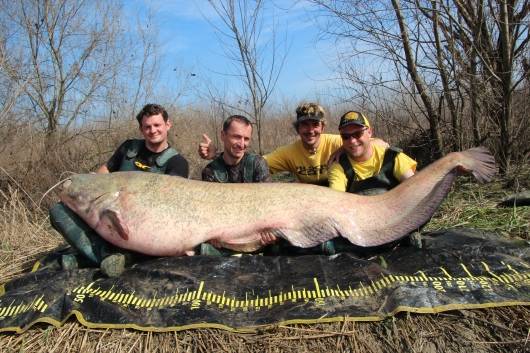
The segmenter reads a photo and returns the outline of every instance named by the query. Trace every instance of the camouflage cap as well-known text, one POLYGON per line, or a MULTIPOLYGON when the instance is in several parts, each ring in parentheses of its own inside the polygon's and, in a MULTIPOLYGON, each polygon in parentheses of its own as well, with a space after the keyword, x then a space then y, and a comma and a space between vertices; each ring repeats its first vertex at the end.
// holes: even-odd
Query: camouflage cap
POLYGON ((346 126, 353 124, 363 127, 370 127, 370 125, 368 119, 362 113, 355 111, 349 111, 347 112, 341 116, 338 129, 339 128, 340 129, 346 126))
POLYGON ((303 103, 298 106, 296 110, 296 122, 300 122, 308 120, 325 121, 325 111, 321 105, 314 103, 303 103))

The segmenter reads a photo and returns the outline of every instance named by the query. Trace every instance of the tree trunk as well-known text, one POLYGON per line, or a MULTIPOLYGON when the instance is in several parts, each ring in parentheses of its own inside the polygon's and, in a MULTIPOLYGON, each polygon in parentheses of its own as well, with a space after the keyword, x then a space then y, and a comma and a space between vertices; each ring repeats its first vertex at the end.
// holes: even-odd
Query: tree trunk
POLYGON ((501 174, 505 174, 509 168, 510 161, 512 157, 512 128, 511 124, 512 116, 512 74, 513 64, 512 47, 510 39, 512 36, 510 32, 508 6, 506 1, 500 1, 500 11, 499 27, 500 33, 499 37, 500 45, 501 59, 499 76, 502 78, 502 109, 499 120, 500 126, 500 138, 501 150, 500 170, 501 174))
POLYGON ((426 86, 419 74, 415 63, 407 30, 400 6, 399 0, 392 0, 392 3, 397 20, 399 25, 402 43, 407 65, 407 70, 414 84, 420 95, 421 99, 426 111, 429 124, 430 138, 434 146, 433 153, 433 158, 440 158, 443 154, 443 140, 439 124, 439 117, 430 96, 428 94, 426 86))
POLYGON ((479 124, 479 119, 481 115, 481 110, 479 100, 479 88, 477 74, 477 60, 474 49, 470 57, 470 89, 471 111, 471 118, 473 137, 473 143, 475 147, 482 143, 482 138, 480 129, 479 124))
MULTIPOLYGON (((458 151, 462 149, 460 134, 460 119, 453 98, 449 84, 449 75, 446 70, 443 59, 444 55, 439 34, 439 23, 438 10, 435 1, 431 1, 433 16, 432 20, 433 24, 433 32, 435 40, 437 67, 442 82, 443 94, 448 106, 451 117, 451 124, 452 134, 454 141, 452 145, 452 151, 458 151)), ((449 54, 451 54, 451 50, 449 54)))

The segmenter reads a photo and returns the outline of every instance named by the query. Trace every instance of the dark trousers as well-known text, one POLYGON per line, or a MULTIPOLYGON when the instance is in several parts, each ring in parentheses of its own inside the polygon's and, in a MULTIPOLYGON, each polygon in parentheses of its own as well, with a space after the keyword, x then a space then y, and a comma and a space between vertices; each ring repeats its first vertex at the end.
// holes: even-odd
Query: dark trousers
POLYGON ((89 260, 95 265, 99 265, 103 259, 109 255, 118 251, 119 249, 102 238, 76 214, 60 201, 49 209, 49 213, 51 225, 62 235, 64 239, 84 257, 89 260))

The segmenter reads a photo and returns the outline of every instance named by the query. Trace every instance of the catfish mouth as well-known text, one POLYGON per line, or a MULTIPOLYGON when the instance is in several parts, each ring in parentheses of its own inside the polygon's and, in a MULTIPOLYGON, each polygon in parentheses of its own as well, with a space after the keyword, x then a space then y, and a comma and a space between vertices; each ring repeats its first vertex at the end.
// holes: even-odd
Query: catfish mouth
POLYGON ((73 194, 73 192, 71 189, 72 184, 72 180, 69 178, 64 181, 61 185, 61 191, 59 195, 60 200, 64 203, 70 208, 72 208, 72 201, 76 198, 73 194))
POLYGON ((87 203, 86 198, 83 193, 75 191, 72 186, 72 179, 66 179, 61 186, 61 192, 59 196, 61 201, 69 208, 77 213, 84 208, 86 208, 82 205, 87 203))
POLYGON ((81 188, 76 188, 72 179, 66 179, 61 186, 62 191, 59 196, 61 201, 74 211, 79 214, 89 215, 96 207, 104 201, 104 196, 108 195, 108 192, 98 193, 96 195, 92 195, 93 190, 81 188))

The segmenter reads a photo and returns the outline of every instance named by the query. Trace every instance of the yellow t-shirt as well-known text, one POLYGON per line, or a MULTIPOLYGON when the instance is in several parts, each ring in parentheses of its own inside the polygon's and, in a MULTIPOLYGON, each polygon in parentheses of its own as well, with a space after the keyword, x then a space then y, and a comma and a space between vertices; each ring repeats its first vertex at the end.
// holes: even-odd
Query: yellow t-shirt
MULTIPOLYGON (((386 149, 383 145, 372 144, 373 154, 369 160, 362 162, 355 162, 348 156, 349 161, 353 168, 356 175, 356 180, 364 180, 377 174, 378 174, 382 166, 383 161, 386 149)), ((347 177, 340 163, 336 162, 331 165, 328 178, 330 187, 339 191, 346 191, 347 183, 347 177)), ((418 163, 404 153, 399 153, 396 158, 393 173, 398 180, 401 180, 403 175, 408 171, 412 169, 415 172, 417 164, 418 163)))
POLYGON ((285 146, 280 147, 274 151, 264 156, 269 166, 269 169, 272 174, 284 171, 288 171, 294 174, 300 182, 314 184, 327 185, 328 173, 327 162, 333 153, 342 146, 342 140, 340 135, 325 134, 321 134, 319 145, 315 154, 310 154, 304 147, 300 139, 293 143, 285 146))

